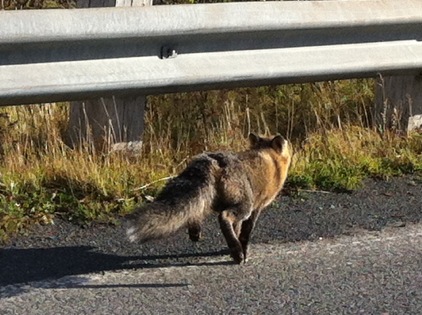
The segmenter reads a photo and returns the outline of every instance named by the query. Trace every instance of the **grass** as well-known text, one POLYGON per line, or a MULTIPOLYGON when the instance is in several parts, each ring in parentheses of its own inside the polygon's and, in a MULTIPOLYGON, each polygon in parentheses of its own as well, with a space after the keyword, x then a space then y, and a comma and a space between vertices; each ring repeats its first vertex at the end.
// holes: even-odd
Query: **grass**
POLYGON ((69 106, 65 103, 0 108, 0 239, 4 239, 17 232, 23 232, 27 226, 34 223, 51 224, 57 216, 81 224, 89 224, 94 221, 112 223, 120 216, 129 212, 148 195, 153 195, 166 182, 158 180, 178 173, 192 156, 205 150, 242 150, 246 145, 245 137, 251 131, 263 133, 280 133, 291 140, 295 151, 294 161, 288 179, 290 187, 336 191, 346 191, 358 188, 366 177, 386 178, 406 173, 417 172, 422 169, 422 136, 416 133, 404 136, 396 131, 389 131, 374 126, 372 117, 374 82, 370 80, 349 80, 319 83, 163 95, 149 98, 146 118, 143 150, 140 157, 130 157, 118 154, 92 152, 89 145, 83 146, 81 150, 70 149, 64 142, 69 106))
POLYGON ((28 0, 19 2, 15 0, 0 0, 0 9, 14 10, 21 9, 45 9, 66 8, 75 7, 77 1, 73 0, 28 0))
POLYGON ((322 134, 313 134, 307 139, 302 148, 295 157, 295 162, 290 175, 290 182, 295 185, 310 188, 315 188, 333 191, 349 191, 360 187, 364 178, 369 177, 387 179, 394 176, 418 172, 422 170, 421 152, 422 137, 418 132, 405 137, 399 136, 394 133, 385 133, 383 137, 376 130, 354 126, 346 126, 343 130, 337 129, 330 130, 322 134))

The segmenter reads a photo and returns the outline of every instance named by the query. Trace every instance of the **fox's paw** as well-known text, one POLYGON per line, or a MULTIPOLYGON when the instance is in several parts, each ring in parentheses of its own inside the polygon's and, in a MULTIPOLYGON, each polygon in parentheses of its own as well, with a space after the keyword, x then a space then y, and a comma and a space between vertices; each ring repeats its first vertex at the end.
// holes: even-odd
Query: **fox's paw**
POLYGON ((192 242, 198 242, 201 238, 201 234, 199 233, 195 234, 189 234, 189 237, 192 242))
POLYGON ((202 237, 202 233, 201 233, 200 229, 194 228, 190 228, 188 229, 189 239, 194 242, 198 242, 202 237))
POLYGON ((238 250, 236 249, 231 251, 231 256, 235 264, 242 264, 240 263, 244 262, 245 258, 243 253, 242 250, 238 250))

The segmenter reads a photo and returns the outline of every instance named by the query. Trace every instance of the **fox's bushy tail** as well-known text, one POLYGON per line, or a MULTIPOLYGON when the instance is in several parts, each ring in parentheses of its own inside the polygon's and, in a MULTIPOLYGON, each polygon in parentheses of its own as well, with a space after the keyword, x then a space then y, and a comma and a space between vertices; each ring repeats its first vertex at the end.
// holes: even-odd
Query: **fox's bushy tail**
POLYGON ((153 202, 136 209, 133 213, 128 216, 128 224, 126 232, 130 242, 139 241, 144 242, 149 240, 163 238, 168 236, 192 222, 202 222, 211 211, 212 202, 215 195, 215 174, 219 167, 216 161, 208 156, 204 154, 194 159, 182 173, 178 176, 169 181, 153 202))

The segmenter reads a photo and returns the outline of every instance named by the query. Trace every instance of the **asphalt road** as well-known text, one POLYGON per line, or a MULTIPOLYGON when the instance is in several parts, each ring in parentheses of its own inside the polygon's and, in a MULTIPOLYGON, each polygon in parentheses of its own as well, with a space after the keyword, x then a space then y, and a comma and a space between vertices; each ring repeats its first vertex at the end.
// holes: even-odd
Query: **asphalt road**
POLYGON ((303 193, 294 197, 281 197, 262 217, 253 236, 249 262, 240 266, 231 264, 221 235, 217 228, 216 218, 210 218, 206 225, 206 238, 197 245, 189 243, 185 230, 171 238, 143 245, 131 244, 125 240, 122 228, 96 225, 83 229, 58 220, 54 226, 35 227, 30 234, 13 239, 0 250, 0 314, 381 314, 422 314, 422 215, 421 180, 416 177, 406 177, 386 182, 368 181, 363 189, 350 194, 338 194, 321 192, 303 193))

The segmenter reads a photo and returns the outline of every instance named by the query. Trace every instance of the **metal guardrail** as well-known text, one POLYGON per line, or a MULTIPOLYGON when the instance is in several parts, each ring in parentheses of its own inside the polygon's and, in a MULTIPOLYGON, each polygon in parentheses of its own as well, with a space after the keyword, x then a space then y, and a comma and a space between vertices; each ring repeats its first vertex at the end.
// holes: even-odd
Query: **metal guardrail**
POLYGON ((60 10, 0 11, 0 105, 47 102, 127 94, 153 94, 194 90, 288 83, 400 74, 419 74, 422 70, 422 0, 353 0, 349 1, 311 1, 253 2, 143 7, 60 10))

